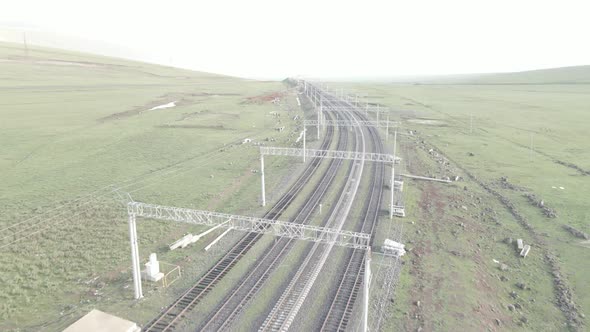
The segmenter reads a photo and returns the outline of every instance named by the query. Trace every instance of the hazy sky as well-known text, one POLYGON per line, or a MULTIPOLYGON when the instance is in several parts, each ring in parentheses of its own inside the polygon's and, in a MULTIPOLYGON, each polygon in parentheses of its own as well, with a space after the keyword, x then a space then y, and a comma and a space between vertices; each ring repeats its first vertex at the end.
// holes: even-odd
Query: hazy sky
POLYGON ((360 1, 304 0, 281 1, 277 0, 208 1, 188 0, 151 1, 109 0, 92 1, 44 0, 2 0, 0 14, 0 24, 32 26, 40 30, 122 46, 129 57, 199 70, 253 78, 280 78, 297 75, 309 77, 373 77, 511 71, 584 64, 590 64, 590 1, 498 0, 481 1, 433 0, 364 0, 360 1))

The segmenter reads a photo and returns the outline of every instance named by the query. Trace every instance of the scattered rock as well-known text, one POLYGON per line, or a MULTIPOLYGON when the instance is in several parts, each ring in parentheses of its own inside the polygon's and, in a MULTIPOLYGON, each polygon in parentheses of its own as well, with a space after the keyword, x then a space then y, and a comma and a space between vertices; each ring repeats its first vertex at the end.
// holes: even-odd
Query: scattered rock
POLYGON ((516 287, 517 287, 522 290, 525 290, 526 288, 526 284, 522 282, 518 282, 516 283, 516 287))
POLYGON ((502 271, 506 271, 508 270, 508 266, 506 264, 502 263, 499 267, 500 270, 502 271))
POLYGON ((526 316, 521 316, 520 321, 520 322, 524 324, 528 323, 528 320, 526 316))
POLYGON ((508 238, 506 238, 505 241, 506 244, 511 245, 513 243, 513 239, 510 237, 508 238))
POLYGON ((582 239, 589 240, 590 238, 590 237, 588 234, 578 230, 569 225, 564 225, 563 228, 565 229, 573 235, 577 237, 582 239))
POLYGON ((496 318, 495 321, 495 323, 498 325, 496 326, 501 326, 501 321, 500 320, 496 318))
POLYGON ((511 304, 508 304, 507 307, 508 310, 513 311, 515 310, 515 306, 511 304))
POLYGON ((544 215, 550 218, 554 218, 557 217, 556 211, 546 205, 543 199, 538 198, 537 196, 532 193, 526 193, 522 195, 527 198, 532 205, 538 207, 543 210, 542 211, 544 215))
POLYGON ((515 303, 514 306, 516 309, 522 309, 522 305, 519 303, 515 303))
POLYGON ((510 296, 514 299, 518 298, 518 294, 514 291, 511 291, 510 294, 510 296))
POLYGON ((455 250, 450 251, 451 254, 458 257, 462 257, 462 254, 459 252, 455 250))
POLYGON ((421 305, 421 303, 418 299, 418 301, 415 301, 414 304, 418 307, 422 306, 421 305))
POLYGON ((476 155, 471 152, 468 152, 468 156, 472 157, 476 155))

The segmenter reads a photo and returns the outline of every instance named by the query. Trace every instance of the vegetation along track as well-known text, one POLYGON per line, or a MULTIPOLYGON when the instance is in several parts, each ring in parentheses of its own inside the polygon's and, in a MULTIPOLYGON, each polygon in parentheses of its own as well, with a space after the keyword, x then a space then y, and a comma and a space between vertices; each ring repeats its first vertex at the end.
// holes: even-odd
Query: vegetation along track
MULTIPOLYGON (((243 237, 211 268, 189 289, 155 318, 144 327, 144 331, 170 331, 174 329, 186 313, 194 308, 201 300, 237 263, 262 236, 261 234, 249 233, 243 237)), ((301 191, 318 168, 322 159, 316 158, 309 163, 302 174, 283 196, 277 202, 263 217, 270 219, 277 219, 293 201, 301 191)), ((328 127, 326 134, 320 148, 325 149, 329 148, 333 137, 333 127, 328 127)))

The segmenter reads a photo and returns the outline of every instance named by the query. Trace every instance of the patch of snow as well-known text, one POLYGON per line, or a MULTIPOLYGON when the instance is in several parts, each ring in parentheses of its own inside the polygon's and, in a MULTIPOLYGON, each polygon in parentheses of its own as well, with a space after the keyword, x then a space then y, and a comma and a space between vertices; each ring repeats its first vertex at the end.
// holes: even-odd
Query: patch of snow
POLYGON ((153 107, 154 108, 149 109, 150 111, 159 109, 163 109, 168 108, 175 107, 177 101, 175 101, 165 104, 153 107))
POLYGON ((565 188, 560 186, 559 189, 564 190, 565 188))

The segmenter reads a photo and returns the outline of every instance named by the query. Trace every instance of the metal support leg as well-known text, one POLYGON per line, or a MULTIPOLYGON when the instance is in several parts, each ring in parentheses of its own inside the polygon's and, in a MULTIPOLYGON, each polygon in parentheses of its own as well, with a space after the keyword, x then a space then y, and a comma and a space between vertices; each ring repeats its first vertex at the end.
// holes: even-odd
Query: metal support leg
POLYGON ((141 275, 139 261, 138 247, 136 225, 136 220, 134 214, 129 214, 129 232, 131 248, 132 267, 133 279, 134 287, 135 299, 139 299, 143 297, 142 290, 141 279, 141 275))
POLYGON ((260 159, 261 163, 261 183, 262 201, 262 206, 264 206, 266 205, 265 192, 265 186, 264 167, 264 158, 262 154, 261 155, 260 159))
POLYGON ((396 148, 397 134, 397 130, 395 130, 394 133, 394 138, 393 155, 394 161, 395 163, 396 152, 396 148))
POLYGON ((320 112, 318 109, 317 122, 317 140, 321 139, 320 138, 320 112))
POLYGON ((393 215, 394 211, 393 212, 394 206, 394 191, 395 179, 394 181, 395 173, 395 159, 394 157, 394 162, 392 163, 391 170, 391 190, 390 209, 390 219, 393 219, 393 215))
POLYGON ((394 133, 394 137, 393 158, 392 168, 391 181, 391 192, 390 213, 390 219, 394 218, 393 217, 393 207, 394 201, 395 181, 395 169, 396 151, 397 131, 395 131, 394 133))
POLYGON ((368 332, 368 321, 369 299, 369 291, 370 287, 369 283, 371 271, 370 270, 371 251, 369 248, 366 252, 365 263, 365 269, 364 278, 363 285, 364 283, 363 302, 363 323, 362 332, 368 332))
POLYGON ((379 122, 379 118, 380 110, 379 103, 377 106, 377 112, 376 117, 377 123, 379 122))

